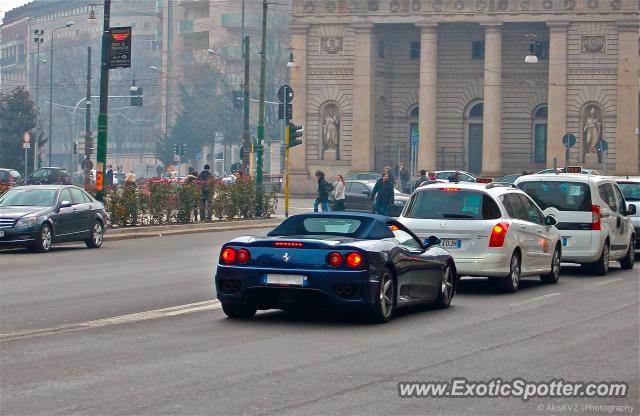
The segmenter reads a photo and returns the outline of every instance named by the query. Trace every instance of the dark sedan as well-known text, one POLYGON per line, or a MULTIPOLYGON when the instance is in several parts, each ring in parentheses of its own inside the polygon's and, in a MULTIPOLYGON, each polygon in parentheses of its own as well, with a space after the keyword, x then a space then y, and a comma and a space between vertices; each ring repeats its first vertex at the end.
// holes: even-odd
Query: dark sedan
POLYGON ((0 197, 0 246, 24 246, 30 249, 41 252, 49 252, 53 243, 73 241, 84 241, 89 248, 99 248, 102 244, 105 230, 108 226, 108 216, 102 203, 98 202, 83 190, 75 186, 55 185, 32 185, 12 188, 0 197))
POLYGON ((63 185, 67 185, 71 184, 71 178, 65 168, 57 167, 43 167, 38 169, 23 179, 21 183, 23 185, 52 185, 56 184, 63 185))
POLYGON ((365 312, 373 322, 385 322, 391 319, 396 307, 430 303, 441 309, 448 307, 455 293, 457 274, 453 259, 447 251, 437 246, 441 241, 433 236, 423 243, 410 231, 393 219, 372 214, 336 212, 292 215, 265 237, 246 236, 237 238, 223 245, 215 278, 217 296, 226 315, 233 318, 250 318, 260 309, 297 310, 303 308, 321 309, 331 307, 348 312, 365 312))
MULTIPOLYGON (((345 208, 347 211, 372 212, 373 202, 370 197, 376 182, 376 180, 346 180, 345 197, 345 208)), ((410 196, 394 189, 394 203, 390 210, 390 217, 399 217, 410 196)))

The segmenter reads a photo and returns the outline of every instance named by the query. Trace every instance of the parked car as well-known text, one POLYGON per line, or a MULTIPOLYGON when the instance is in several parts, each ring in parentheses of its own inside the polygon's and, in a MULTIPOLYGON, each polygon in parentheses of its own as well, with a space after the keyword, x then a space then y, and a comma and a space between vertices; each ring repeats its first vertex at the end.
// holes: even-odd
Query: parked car
POLYGON ((624 196, 613 178, 586 174, 562 174, 539 174, 523 176, 516 181, 516 185, 524 191, 543 209, 545 214, 555 217, 562 236, 563 261, 578 263, 596 274, 603 275, 608 273, 610 261, 619 259, 622 269, 632 269, 635 261, 635 231, 630 217, 637 213, 635 205, 627 206, 624 196))
MULTIPOLYGON (((345 197, 345 209, 348 211, 355 211, 371 213, 373 208, 373 201, 370 197, 376 182, 376 180, 346 180, 345 197)), ((399 216, 410 196, 394 189, 394 202, 389 214, 391 217, 395 217, 399 216)))
POLYGON ((382 173, 378 172, 351 172, 345 177, 345 181, 352 180, 376 180, 380 178, 382 173))
POLYGON ((23 179, 21 174, 17 170, 11 169, 0 168, 0 184, 5 185, 9 185, 11 186, 20 183, 23 179))
POLYGON ((558 230, 554 227, 555 221, 553 217, 545 217, 537 205, 523 192, 515 187, 496 184, 477 184, 458 183, 454 184, 431 184, 416 189, 398 221, 422 238, 428 235, 437 235, 441 240, 441 246, 452 254, 459 274, 466 276, 487 276, 495 278, 504 292, 517 292, 522 277, 539 275, 543 283, 557 283, 559 276, 562 250, 558 230))
POLYGON ((455 294, 456 282, 455 264, 450 254, 436 245, 440 241, 434 236, 424 243, 401 224, 387 217, 362 213, 329 212, 304 214, 291 216, 265 236, 247 236, 237 238, 223 245, 215 277, 216 291, 225 314, 232 318, 251 318, 257 310, 274 309, 295 310, 301 308, 321 309, 326 308, 341 309, 346 312, 365 312, 373 322, 385 322, 391 319, 397 307, 422 304, 432 304, 439 308, 447 308, 455 294))
POLYGON ((43 167, 36 170, 32 173, 24 178, 21 183, 23 185, 51 185, 58 184, 67 185, 71 184, 71 177, 65 168, 57 167, 43 167))
POLYGON ((521 174, 509 174, 511 175, 506 175, 496 180, 495 182, 499 183, 512 184, 516 181, 515 180, 521 176, 523 175, 521 174))
POLYGON ((615 179, 626 201, 628 210, 631 211, 631 205, 635 206, 636 213, 630 216, 635 232, 636 242, 635 247, 636 251, 640 250, 640 177, 621 177, 615 179))
POLYGON ((89 248, 98 248, 102 245, 104 233, 109 224, 107 213, 103 205, 77 186, 55 185, 31 185, 14 187, 0 197, 0 246, 24 246, 40 252, 49 252, 53 243, 71 241, 84 241, 89 248))
MULTIPOLYGON (((459 171, 459 176, 460 182, 476 182, 477 177, 469 172, 463 171, 459 171)), ((455 172, 455 170, 443 170, 441 171, 435 171, 436 178, 442 180, 449 181, 449 177, 451 177, 455 172)))

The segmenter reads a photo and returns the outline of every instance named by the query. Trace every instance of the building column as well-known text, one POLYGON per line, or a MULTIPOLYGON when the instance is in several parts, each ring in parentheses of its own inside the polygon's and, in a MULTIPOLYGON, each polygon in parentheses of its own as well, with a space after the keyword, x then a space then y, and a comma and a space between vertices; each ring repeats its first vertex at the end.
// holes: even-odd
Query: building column
POLYGON ((566 22, 555 22, 547 24, 549 28, 549 59, 548 100, 548 119, 547 148, 547 167, 554 167, 554 158, 559 166, 564 166, 565 162, 565 148, 562 143, 562 138, 566 133, 567 108, 567 31, 569 24, 566 22))
POLYGON ((420 62, 419 97, 419 140, 417 169, 435 170, 437 161, 436 155, 437 151, 436 143, 437 137, 437 101, 438 83, 437 70, 438 42, 437 23, 426 23, 422 24, 417 24, 421 31, 420 62))
POLYGON ((617 100, 616 149, 615 171, 617 175, 637 175, 639 158, 638 149, 638 136, 636 132, 638 125, 638 96, 639 92, 638 79, 639 75, 638 70, 639 65, 638 50, 638 33, 639 23, 635 22, 618 23, 619 40, 618 63, 617 100))
POLYGON ((373 24, 357 24, 352 26, 354 31, 354 56, 353 109, 353 119, 351 153, 351 171, 372 171, 375 167, 373 124, 374 118, 373 85, 374 81, 373 24))
POLYGON ((482 176, 489 177, 500 177, 502 172, 501 160, 502 82, 502 43, 501 24, 485 25, 485 45, 483 106, 484 110, 483 121, 482 176))
MULTIPOLYGON (((305 24, 293 24, 289 26, 291 31, 291 47, 293 51, 295 67, 290 69, 290 85, 294 92, 295 96, 292 102, 293 119, 291 120, 296 124, 302 124, 306 131, 307 83, 307 39, 309 26, 305 24)), ((313 192, 313 182, 307 171, 306 144, 308 137, 304 133, 302 139, 302 144, 291 149, 289 154, 290 160, 290 191, 295 194, 300 194, 313 192)))

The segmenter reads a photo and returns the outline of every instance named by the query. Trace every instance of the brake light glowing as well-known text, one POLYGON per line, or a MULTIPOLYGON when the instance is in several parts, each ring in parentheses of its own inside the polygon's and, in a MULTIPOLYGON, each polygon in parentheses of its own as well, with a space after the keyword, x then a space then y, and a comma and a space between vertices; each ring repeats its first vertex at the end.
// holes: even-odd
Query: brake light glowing
POLYGON ((236 250, 230 247, 226 247, 222 252, 221 255, 221 259, 224 263, 229 264, 235 262, 236 258, 236 250))
POLYGON ((284 241, 286 242, 275 242, 274 241, 273 246, 278 247, 285 247, 289 248, 296 247, 303 247, 304 245, 303 243, 299 242, 288 242, 284 241))
POLYGON ((489 247, 503 247, 506 236, 507 231, 509 227, 509 223, 499 223, 494 226, 492 230, 489 243, 489 247))
POLYGON ((438 188, 438 190, 445 192, 455 192, 460 191, 460 188, 438 188))
POLYGON ((350 252, 346 257, 346 263, 348 267, 354 268, 358 267, 362 264, 363 260, 363 258, 361 254, 356 252, 350 252))
POLYGON ((243 264, 249 261, 250 259, 250 252, 246 249, 241 249, 237 251, 236 256, 238 262, 243 264))
POLYGON ((591 231, 592 230, 601 230, 601 211, 600 206, 596 205, 592 205, 591 211, 592 215, 591 231))
POLYGON ((341 254, 336 252, 333 252, 328 255, 327 260, 328 264, 333 267, 339 267, 342 263, 343 259, 341 254))

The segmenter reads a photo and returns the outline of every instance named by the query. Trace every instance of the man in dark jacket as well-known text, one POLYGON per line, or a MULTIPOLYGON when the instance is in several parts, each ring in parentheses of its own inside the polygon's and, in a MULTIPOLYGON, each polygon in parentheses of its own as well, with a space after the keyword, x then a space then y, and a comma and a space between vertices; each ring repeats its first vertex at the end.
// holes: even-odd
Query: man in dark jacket
POLYGON ((392 205, 394 202, 394 189, 393 184, 389 178, 389 174, 385 172, 381 178, 376 182, 370 198, 375 200, 374 207, 374 213, 381 215, 388 216, 392 205))
POLYGON ((114 176, 113 172, 112 165, 108 165, 107 168, 105 175, 104 185, 107 187, 112 187, 113 185, 113 180, 114 176))
POLYGON ((207 164, 204 165, 204 170, 199 174, 197 178, 200 183, 201 187, 200 208, 200 221, 211 220, 212 218, 212 207, 210 203, 207 208, 207 204, 209 200, 210 193, 209 186, 208 182, 211 177, 210 166, 207 164))
POLYGON ((329 195, 333 189, 333 186, 325 180, 325 176, 324 172, 318 170, 315 175, 318 184, 317 191, 317 196, 314 202, 314 212, 318 212, 319 206, 324 213, 330 211, 328 203, 329 195))
POLYGON ((408 183, 410 179, 410 173, 406 166, 404 162, 400 164, 400 166, 398 174, 400 181, 400 188, 402 192, 406 192, 406 190, 408 183))

